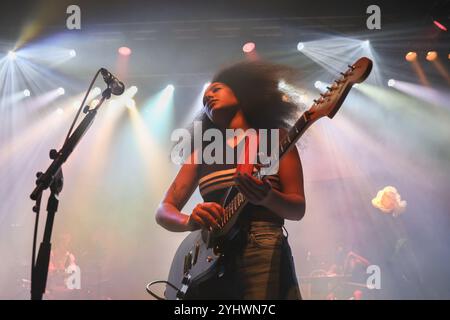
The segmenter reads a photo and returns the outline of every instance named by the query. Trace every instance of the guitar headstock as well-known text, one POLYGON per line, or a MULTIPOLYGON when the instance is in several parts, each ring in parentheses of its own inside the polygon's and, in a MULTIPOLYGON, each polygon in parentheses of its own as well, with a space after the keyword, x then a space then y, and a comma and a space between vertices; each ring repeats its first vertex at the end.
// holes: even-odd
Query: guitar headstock
POLYGON ((366 57, 362 57, 353 64, 348 66, 349 67, 345 72, 341 72, 341 77, 333 82, 326 92, 322 93, 320 98, 314 101, 314 103, 308 111, 308 115, 310 120, 314 121, 322 117, 327 116, 332 119, 339 109, 345 99, 346 96, 354 84, 363 82, 370 74, 372 67, 372 61, 366 57))

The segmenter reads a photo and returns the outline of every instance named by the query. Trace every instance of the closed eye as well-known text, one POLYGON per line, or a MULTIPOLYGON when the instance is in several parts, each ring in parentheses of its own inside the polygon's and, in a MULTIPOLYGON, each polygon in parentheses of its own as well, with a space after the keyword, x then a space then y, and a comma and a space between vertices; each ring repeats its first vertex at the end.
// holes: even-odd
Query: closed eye
MULTIPOLYGON (((208 90, 212 92, 213 93, 215 93, 221 89, 221 87, 219 86, 214 86, 208 90)), ((205 96, 203 98, 203 106, 205 106, 208 100, 207 97, 207 93, 205 93, 205 96)))

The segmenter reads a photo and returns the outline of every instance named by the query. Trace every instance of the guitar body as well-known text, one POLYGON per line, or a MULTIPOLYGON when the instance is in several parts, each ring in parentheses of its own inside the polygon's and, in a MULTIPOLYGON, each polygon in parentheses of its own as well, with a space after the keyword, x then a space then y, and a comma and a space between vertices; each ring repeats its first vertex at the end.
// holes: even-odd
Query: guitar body
POLYGON ((214 253, 212 248, 208 248, 204 241, 202 239, 202 230, 196 230, 198 231, 191 232, 182 242, 177 250, 171 265, 168 281, 180 289, 178 291, 169 286, 166 287, 165 295, 166 299, 172 300, 179 299, 195 299, 195 296, 191 292, 195 291, 195 286, 191 287, 191 283, 199 283, 202 279, 205 281, 209 278, 213 277, 215 272, 213 271, 220 257, 214 253), (198 248, 198 254, 195 263, 192 259, 192 266, 189 273, 185 273, 186 263, 186 257, 192 256, 196 254, 197 246, 198 248))
MULTIPOLYGON (((205 291, 211 291, 206 288, 214 289, 215 284, 223 277, 226 271, 226 266, 224 258, 227 247, 238 234, 241 228, 242 219, 238 220, 240 212, 244 206, 241 206, 227 221, 221 229, 216 231, 198 230, 191 232, 182 242, 176 252, 172 262, 169 274, 168 281, 180 290, 176 290, 170 286, 166 286, 165 297, 170 300, 175 299, 204 299, 212 296, 204 297, 203 295, 205 291)), ((222 205, 227 211, 238 206, 239 200, 244 201, 242 197, 236 197, 238 190, 234 187, 229 187, 222 205)), ((215 290, 218 296, 220 296, 219 290, 215 290)))
MULTIPOLYGON (((220 294, 216 295, 222 286, 226 287, 228 283, 219 281, 226 279, 227 250, 240 231, 245 220, 240 214, 247 203, 246 197, 238 191, 236 187, 230 187, 225 194, 223 204, 226 214, 218 221, 221 227, 217 230, 200 230, 192 232, 183 240, 176 253, 170 269, 168 281, 171 285, 166 285, 165 299, 204 299, 220 297, 220 294)), ((370 59, 363 57, 350 66, 348 70, 325 91, 294 125, 281 142, 279 148, 280 159, 291 149, 306 130, 317 120, 325 116, 333 118, 344 101, 352 86, 365 80, 371 72, 372 63, 370 59)))

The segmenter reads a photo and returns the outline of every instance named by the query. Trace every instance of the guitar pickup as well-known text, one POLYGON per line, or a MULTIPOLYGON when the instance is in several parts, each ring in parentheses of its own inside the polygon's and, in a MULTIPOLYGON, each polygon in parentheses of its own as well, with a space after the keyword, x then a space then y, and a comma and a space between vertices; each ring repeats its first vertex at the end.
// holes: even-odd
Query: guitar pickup
POLYGON ((185 256, 184 263, 184 274, 185 274, 191 269, 192 265, 192 251, 191 251, 185 256))
POLYGON ((192 265, 195 265, 198 259, 199 252, 200 248, 200 245, 197 243, 195 247, 195 249, 193 261, 192 265))

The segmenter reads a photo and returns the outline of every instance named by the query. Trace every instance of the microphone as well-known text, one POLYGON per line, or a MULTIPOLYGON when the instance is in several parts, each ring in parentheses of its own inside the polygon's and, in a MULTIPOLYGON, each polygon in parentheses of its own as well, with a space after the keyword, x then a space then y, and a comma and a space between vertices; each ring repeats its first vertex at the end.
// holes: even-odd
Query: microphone
POLYGON ((124 84, 120 81, 112 74, 106 69, 105 68, 101 68, 100 70, 102 75, 105 82, 111 90, 111 93, 118 96, 122 94, 124 92, 125 88, 124 84))

